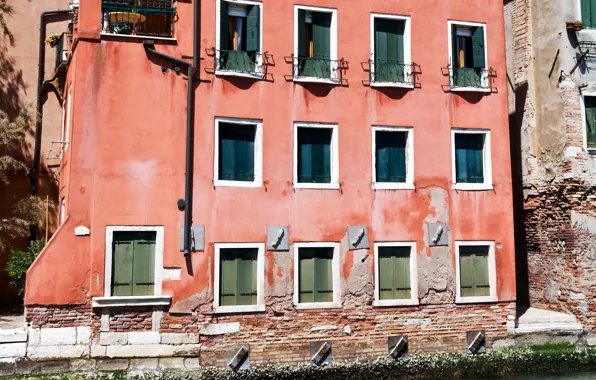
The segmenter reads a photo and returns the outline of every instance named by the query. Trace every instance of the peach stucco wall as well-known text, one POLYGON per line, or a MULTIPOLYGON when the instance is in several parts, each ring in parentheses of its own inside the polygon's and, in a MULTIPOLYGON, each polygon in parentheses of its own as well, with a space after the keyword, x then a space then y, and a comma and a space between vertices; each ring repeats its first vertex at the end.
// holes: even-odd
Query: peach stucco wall
MULTIPOLYGON (((74 84, 74 106, 71 148, 65 158, 64 177, 69 179, 62 193, 68 198, 68 219, 29 272, 26 304, 59 304, 85 302, 87 296, 102 296, 106 225, 165 225, 164 267, 183 267, 182 280, 164 282, 164 293, 173 295, 174 303, 210 287, 214 242, 265 242, 267 225, 290 225, 290 241, 341 241, 348 225, 368 224, 371 241, 417 241, 419 256, 432 254, 424 245, 423 225, 441 213, 446 214, 453 240, 493 240, 497 243, 496 260, 499 301, 515 300, 515 277, 505 54, 502 1, 436 0, 370 1, 306 0, 299 4, 338 8, 338 56, 349 60, 348 86, 298 85, 283 79, 292 68, 282 59, 293 51, 293 1, 263 0, 263 49, 274 55, 275 65, 269 68, 272 81, 229 80, 204 73, 213 63, 204 50, 215 45, 215 0, 201 2, 201 82, 196 92, 196 123, 193 225, 206 225, 206 251, 192 253, 190 272, 179 248, 179 226, 183 224, 183 214, 176 207, 176 201, 184 195, 186 82, 172 71, 166 74, 146 57, 141 40, 98 37, 99 0, 87 0, 81 4, 80 29, 87 39, 79 41, 68 77, 74 84), (410 15, 412 22, 412 60, 422 67, 421 88, 410 91, 377 91, 361 84, 368 74, 359 65, 370 56, 370 12, 410 15), (263 119, 263 178, 267 185, 261 188, 213 187, 214 120, 215 116, 263 119), (495 83, 498 93, 465 96, 444 92, 441 86, 448 82, 441 69, 448 65, 448 20, 483 22, 487 25, 488 64, 499 72, 495 83), (292 189, 293 122, 298 121, 338 123, 341 190, 292 189), (415 191, 373 190, 371 180, 371 125, 411 126, 414 130, 415 191), (489 129, 491 133, 492 166, 494 191, 456 191, 451 189, 451 127, 489 129), (73 230, 78 224, 90 227, 91 237, 74 237, 73 230)), ((192 55, 192 3, 177 3, 176 44, 158 43, 157 49, 175 56, 192 55)), ((347 253, 342 276, 347 277, 353 254, 347 253)), ((267 276, 272 279, 275 268, 271 265, 267 276)))

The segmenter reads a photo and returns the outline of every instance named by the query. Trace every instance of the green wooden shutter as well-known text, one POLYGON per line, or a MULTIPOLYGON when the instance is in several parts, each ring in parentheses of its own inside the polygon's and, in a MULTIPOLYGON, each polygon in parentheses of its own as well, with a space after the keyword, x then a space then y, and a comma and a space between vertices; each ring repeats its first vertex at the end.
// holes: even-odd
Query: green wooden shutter
POLYGON ((474 29, 472 37, 473 66, 474 68, 479 69, 485 69, 486 65, 485 48, 484 31, 484 27, 479 26, 474 29))
POLYGON ((297 25, 296 25, 298 37, 298 57, 306 57, 306 40, 305 11, 302 9, 298 9, 297 14, 297 25))
POLYGON ((219 123, 219 180, 234 180, 236 171, 235 166, 235 160, 236 156, 235 151, 236 146, 232 130, 235 127, 226 123, 219 123))
POLYGON ((331 179, 330 175, 331 171, 331 138, 332 130, 324 128, 298 128, 298 183, 330 183, 331 179))
POLYGON ((313 34, 313 43, 314 73, 316 77, 323 78, 330 78, 330 44, 331 14, 324 12, 312 12, 313 34))
POLYGON ((581 7, 583 27, 587 28, 593 28, 596 21, 596 0, 581 0, 581 7))
POLYGON ((407 135, 405 132, 398 132, 376 131, 376 182, 405 182, 406 178, 406 157, 407 135))
POLYGON ((488 270, 488 254, 480 254, 480 253, 473 256, 474 277, 475 287, 474 296, 490 296, 489 268, 488 270))
POLYGON ((148 231, 140 231, 136 233, 135 231, 133 269, 133 286, 132 295, 137 296, 154 295, 155 267, 155 255, 156 233, 148 231))
POLYGON ((379 300, 402 299, 411 299, 411 293, 410 262, 411 248, 407 247, 379 247, 378 255, 379 265, 379 277, 378 281, 379 287, 379 300))
POLYGON ((112 250, 113 254, 112 263, 112 277, 111 296, 133 296, 133 280, 134 232, 113 232, 113 246, 112 250))
POLYGON ((220 23, 220 34, 219 36, 220 40, 220 44, 219 46, 220 50, 230 50, 229 42, 228 11, 228 2, 224 0, 220 0, 220 13, 219 17, 220 23))
POLYGON ((468 183, 467 160, 467 152, 466 135, 462 134, 455 134, 455 150, 456 179, 456 183, 468 183))
POLYGON ((460 296, 465 297, 473 296, 474 279, 473 272, 473 259, 472 255, 462 254, 461 249, 464 247, 460 247, 460 296))
POLYGON ((467 137, 467 167, 468 183, 484 183, 484 161, 483 156, 484 140, 484 136, 480 134, 469 134, 467 137))
POLYGON ((596 2, 595 0, 591 0, 590 3, 590 24, 589 28, 593 28, 595 26, 596 22, 596 2))
POLYGON ((585 96, 584 99, 586 115, 586 127, 587 147, 591 149, 596 149, 596 97, 590 96, 585 96))
POLYGON ((236 305, 257 305, 257 261, 258 249, 237 249, 237 257, 237 300, 236 305))
POLYGON ((396 253, 393 258, 394 274, 394 284, 395 288, 394 297, 396 299, 411 299, 410 267, 410 257, 409 248, 401 248, 396 249, 396 253))
POLYGON ((260 49, 260 5, 252 5, 248 6, 247 13, 247 29, 246 50, 250 52, 258 52, 260 49))
POLYGON ((238 263, 234 249, 220 249, 220 306, 232 306, 237 304, 237 275, 238 271, 237 269, 238 263))
POLYGON ((389 70, 388 59, 389 55, 388 48, 386 26, 385 24, 387 20, 379 18, 375 19, 375 54, 374 58, 375 64, 375 82, 387 82, 389 79, 389 70))
POLYGON ((460 67, 459 58, 459 52, 457 46, 457 25, 453 24, 451 26, 451 31, 452 53, 452 60, 451 64, 455 72, 456 69, 460 67))
POLYGON ((250 125, 238 125, 223 123, 219 123, 219 180, 247 181, 254 181, 254 147, 256 130, 256 126, 250 125))
POLYGON ((462 297, 483 296, 490 296, 490 291, 488 253, 489 247, 485 246, 463 246, 459 248, 460 260, 460 293, 462 297))
POLYGON ((379 277, 378 281, 379 291, 379 300, 385 300, 394 299, 394 291, 393 274, 394 268, 393 263, 393 259, 389 251, 386 247, 379 247, 378 268, 379 277))
POLYGON ((298 251, 299 257, 299 303, 309 303, 315 301, 315 283, 314 264, 315 258, 310 249, 302 248, 298 251))
POLYGON ((390 81, 399 83, 404 81, 404 36, 405 24, 403 21, 395 20, 387 20, 389 23, 389 27, 387 37, 387 42, 388 60, 390 71, 389 70, 390 77, 390 81))
POLYGON ((333 302, 333 281, 332 270, 333 248, 317 248, 313 250, 315 254, 314 265, 314 276, 315 284, 314 288, 315 292, 314 298, 314 302, 333 302))

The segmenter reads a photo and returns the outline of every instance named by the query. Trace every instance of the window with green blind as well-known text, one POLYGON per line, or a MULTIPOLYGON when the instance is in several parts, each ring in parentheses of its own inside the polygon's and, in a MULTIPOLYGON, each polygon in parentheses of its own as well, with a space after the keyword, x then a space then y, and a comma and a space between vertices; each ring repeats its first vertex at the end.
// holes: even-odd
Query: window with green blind
POLYGON ((315 128, 299 127, 297 131, 297 146, 298 150, 297 155, 297 175, 299 183, 331 183, 331 146, 333 130, 329 128, 315 128))
POLYGON ((584 28, 592 28, 596 27, 596 0, 581 0, 581 4, 582 22, 584 28))
POLYGON ((298 41, 298 75, 306 77, 326 78, 330 78, 331 72, 330 58, 331 50, 331 32, 332 14, 327 12, 307 11, 303 9, 298 9, 297 21, 298 41))
POLYGON ((298 252, 299 258, 299 303, 328 302, 333 302, 333 257, 334 249, 330 247, 323 247, 319 248, 299 248, 298 252))
POLYGON ((378 270, 379 276, 378 283, 380 300, 410 299, 412 295, 411 292, 410 266, 411 254, 411 247, 398 247, 382 246, 378 248, 378 270))
POLYGON ((489 265, 489 246, 459 246, 460 284, 460 293, 461 297, 467 297, 490 296, 489 265))
POLYGON ((220 293, 219 306, 225 306, 257 305, 257 268, 258 248, 220 248, 220 293))
POLYGON ((152 231, 117 231, 113 233, 112 248, 112 273, 111 296, 139 296, 154 295, 155 277, 155 260, 156 232, 152 231))
POLYGON ((256 5, 234 4, 232 8, 228 1, 220 0, 220 37, 219 35, 221 69, 234 71, 251 72, 255 71, 255 66, 257 55, 260 51, 260 6, 256 5))
POLYGON ((408 132, 379 131, 375 131, 375 160, 376 182, 405 182, 407 170, 406 167, 406 155, 408 132))
POLYGON ((404 82, 404 72, 405 68, 404 55, 404 46, 405 20, 374 18, 374 82, 390 82, 399 83, 404 82))
POLYGON ((455 133, 454 137, 455 141, 455 157, 456 183, 484 183, 484 149, 485 135, 472 133, 455 133))
POLYGON ((472 26, 452 24, 451 28, 452 48, 452 52, 453 84, 458 87, 483 87, 482 79, 483 73, 486 68, 485 43, 484 26, 472 26))
POLYGON ((586 123, 586 129, 587 149, 596 149, 596 96, 584 96, 584 100, 586 123))
POLYGON ((218 179, 225 181, 246 181, 251 182, 255 180, 254 166, 255 164, 255 145, 256 125, 235 124, 219 122, 219 149, 218 158, 219 162, 218 179))

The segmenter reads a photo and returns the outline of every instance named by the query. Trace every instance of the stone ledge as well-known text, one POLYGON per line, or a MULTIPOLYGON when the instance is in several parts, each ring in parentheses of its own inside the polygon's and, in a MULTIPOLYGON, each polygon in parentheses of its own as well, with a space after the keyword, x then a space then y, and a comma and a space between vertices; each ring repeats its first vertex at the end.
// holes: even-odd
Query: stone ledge
POLYGON ((200 345, 172 345, 150 344, 143 345, 108 346, 107 345, 106 357, 111 358, 144 358, 167 357, 189 357, 198 356, 200 352, 200 345))
POLYGON ((0 358, 20 358, 25 356, 27 349, 27 343, 5 343, 0 345, 0 358))
POLYGON ((6 330, 0 330, 0 344, 5 343, 12 343, 27 342, 27 331, 20 329, 8 329, 6 330))
POLYGON ((88 357, 90 352, 89 345, 59 345, 55 346, 29 346, 27 349, 27 357, 32 360, 61 359, 72 359, 88 357))
POLYGON ((230 323, 211 324, 201 327, 199 331, 199 335, 204 335, 208 336, 228 334, 239 333, 240 331, 240 322, 233 322, 230 323))

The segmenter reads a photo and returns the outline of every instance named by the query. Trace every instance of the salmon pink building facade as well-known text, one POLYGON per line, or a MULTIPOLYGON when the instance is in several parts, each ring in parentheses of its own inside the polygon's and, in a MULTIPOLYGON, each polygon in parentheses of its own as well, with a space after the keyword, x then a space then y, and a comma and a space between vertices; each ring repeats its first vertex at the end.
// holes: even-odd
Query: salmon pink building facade
POLYGON ((365 358, 416 352, 483 350, 506 338, 515 310, 515 273, 503 10, 499 1, 423 0, 346 2, 337 0, 280 1, 218 0, 199 1, 87 0, 81 2, 71 44, 66 87, 64 132, 68 143, 63 150, 60 171, 61 226, 28 272, 25 302, 29 327, 42 335, 37 348, 31 339, 27 353, 41 358, 72 355, 99 358, 159 356, 197 358, 200 364, 238 369, 250 365, 365 358), (42 340, 53 334, 67 337, 59 350, 42 340))

